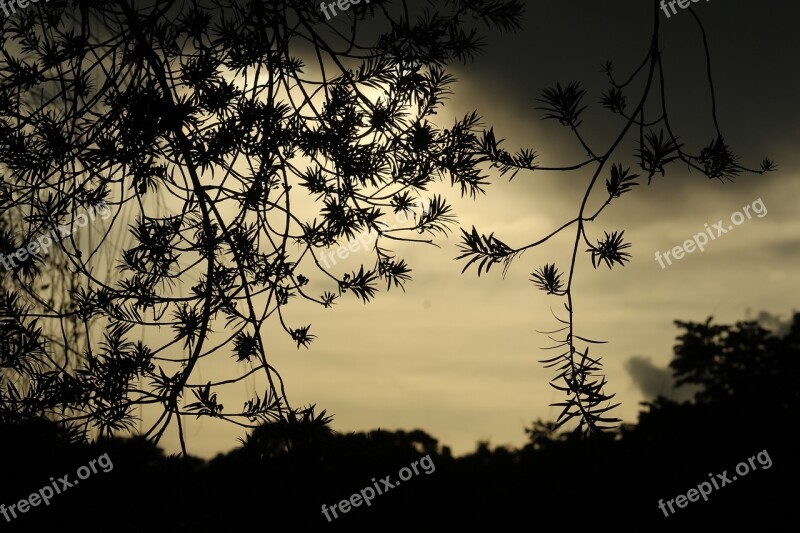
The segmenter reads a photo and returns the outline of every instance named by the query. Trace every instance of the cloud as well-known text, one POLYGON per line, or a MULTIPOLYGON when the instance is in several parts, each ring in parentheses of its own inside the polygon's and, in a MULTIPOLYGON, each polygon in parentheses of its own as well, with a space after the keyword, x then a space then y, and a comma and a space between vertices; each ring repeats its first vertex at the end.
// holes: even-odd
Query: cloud
MULTIPOLYGON (((776 337, 786 337, 790 332, 793 321, 792 317, 784 320, 779 315, 770 313, 766 311, 760 311, 754 319, 765 329, 770 330, 776 337)), ((749 320, 750 318, 750 309, 747 313, 749 320)), ((794 315, 795 311, 791 314, 794 315)))
POLYGON ((653 400, 659 396, 662 396, 680 402, 692 399, 699 386, 687 386, 675 387, 671 369, 654 366, 649 357, 639 356, 633 356, 624 363, 624 368, 630 375, 634 383, 648 400, 653 400))

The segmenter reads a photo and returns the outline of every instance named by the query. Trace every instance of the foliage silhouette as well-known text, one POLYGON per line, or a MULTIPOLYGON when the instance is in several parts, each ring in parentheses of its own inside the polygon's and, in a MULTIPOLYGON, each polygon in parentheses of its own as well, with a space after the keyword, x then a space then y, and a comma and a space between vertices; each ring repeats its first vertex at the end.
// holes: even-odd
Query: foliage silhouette
POLYGON ((10 254, 47 229, 66 224, 75 229, 77 209, 108 204, 114 213, 106 228, 89 228, 56 243, 58 254, 30 256, 0 276, 0 419, 10 422, 40 416, 58 420, 84 436, 95 430, 105 435, 134 428, 137 409, 156 407, 161 415, 144 434, 157 443, 174 422, 185 454, 184 416, 213 417, 251 428, 272 420, 317 419, 312 407, 292 407, 262 336, 266 321, 275 321, 300 349, 314 341, 313 329, 288 312, 292 301, 302 300, 329 307, 348 292, 366 303, 376 296, 379 282, 402 288, 412 269, 388 247, 401 240, 432 244, 426 235, 447 232, 455 220, 442 196, 425 197, 429 184, 447 179, 463 195, 477 196, 488 181, 479 154, 479 117, 474 111, 445 129, 432 122, 454 80, 446 65, 470 59, 482 46, 479 29, 516 31, 522 6, 518 0, 438 1, 422 6, 404 1, 361 3, 328 22, 313 2, 295 0, 218 2, 214 0, 65 2, 56 0, 32 6, 1 22, 0 42, 6 50, 0 60, 0 209, 3 213, 0 253, 10 254), (379 234, 372 251, 376 262, 339 275, 320 265, 319 252, 368 231, 379 234), (233 378, 199 382, 200 362, 227 354, 249 368, 233 378), (264 389, 240 409, 225 407, 224 389, 259 373, 264 389), (424 214, 397 228, 387 228, 386 215, 413 212, 429 203, 424 214), (58 258, 69 276, 59 284, 46 274, 58 258), (161 341, 158 333, 170 331, 173 338, 161 341))

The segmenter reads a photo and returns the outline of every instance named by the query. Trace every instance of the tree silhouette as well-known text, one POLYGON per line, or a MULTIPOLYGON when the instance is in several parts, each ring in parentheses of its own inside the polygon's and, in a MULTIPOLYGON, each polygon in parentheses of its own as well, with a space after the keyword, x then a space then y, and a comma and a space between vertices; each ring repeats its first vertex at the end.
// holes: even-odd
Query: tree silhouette
POLYGON ((427 186, 438 179, 448 180, 463 195, 476 196, 487 182, 480 151, 479 117, 474 111, 445 129, 432 122, 454 79, 445 69, 450 62, 470 59, 482 46, 479 29, 516 30, 522 4, 516 0, 439 1, 422 6, 404 1, 360 3, 328 21, 312 2, 296 0, 256 1, 174 0, 77 2, 53 1, 33 5, 2 21, 0 72, 0 207, 9 224, 0 233, 0 252, 8 258, 46 232, 70 227, 70 237, 54 239, 52 254, 24 254, 2 276, 0 303, 0 405, 6 422, 40 416, 57 419, 84 436, 94 428, 106 435, 133 427, 137 407, 157 407, 162 414, 144 434, 157 443, 174 421, 185 455, 183 416, 214 417, 252 428, 266 421, 326 420, 311 407, 292 407, 262 336, 265 322, 275 320, 300 349, 315 339, 310 326, 288 312, 291 301, 300 299, 329 307, 348 292, 366 303, 376 295, 378 282, 402 288, 412 268, 388 247, 398 241, 432 242, 426 235, 446 232, 454 221, 450 207, 441 196, 426 197, 427 186), (319 263, 320 252, 371 230, 379 236, 371 250, 375 263, 339 275, 319 263), (225 408, 220 391, 259 373, 265 388, 240 409, 225 408), (234 378, 200 382, 197 371, 201 361, 226 356, 249 367, 234 378), (110 208, 110 220, 79 230, 84 210, 110 208), (71 282, 57 284, 48 273, 61 260, 71 282), (387 217, 406 214, 407 224, 389 228, 387 217), (171 339, 159 341, 160 332, 171 331, 171 339))
POLYGON ((679 338, 675 359, 670 363, 678 385, 686 383, 701 385, 702 389, 695 395, 695 401, 703 403, 721 403, 735 398, 745 403, 765 403, 781 409, 797 406, 798 391, 792 385, 792 377, 798 369, 798 361, 800 342, 800 315, 795 314, 790 330, 785 337, 778 337, 755 321, 737 322, 734 326, 712 324, 712 317, 703 323, 697 323, 676 321, 677 325, 687 331, 679 338))
POLYGON ((684 148, 670 123, 664 88, 658 2, 653 2, 652 37, 640 65, 627 77, 615 77, 610 61, 603 68, 611 84, 599 103, 620 119, 617 132, 602 149, 588 145, 581 131, 586 91, 574 82, 545 89, 539 100, 545 117, 568 129, 587 156, 561 168, 538 163, 539 154, 528 148, 510 154, 474 111, 445 129, 433 121, 454 80, 446 65, 470 59, 481 47, 480 28, 516 31, 523 4, 515 0, 438 1, 423 6, 389 1, 364 2, 329 19, 315 5, 297 0, 235 2, 153 0, 148 4, 114 1, 69 4, 56 0, 29 8, 3 20, 0 35, 5 51, 0 61, 0 173, 0 252, 6 258, 29 246, 43 233, 68 226, 70 235, 53 243, 58 253, 28 254, 2 273, 0 301, 0 416, 7 420, 44 416, 61 420, 79 436, 94 428, 105 434, 132 428, 137 407, 158 407, 162 413, 145 434, 158 442, 174 421, 185 454, 183 416, 210 416, 251 428, 267 421, 326 420, 310 407, 293 408, 263 340, 264 324, 273 319, 300 349, 315 340, 310 326, 288 313, 290 302, 302 300, 329 307, 348 292, 366 303, 376 295, 379 283, 401 288, 410 279, 411 267, 388 247, 395 241, 432 242, 425 236, 448 232, 455 220, 445 198, 425 195, 428 185, 441 178, 473 198, 484 191, 491 168, 513 178, 520 172, 584 172, 588 183, 576 214, 546 236, 516 248, 492 234, 462 230, 461 256, 481 274, 499 263, 507 268, 525 252, 570 229, 576 232, 567 274, 555 261, 533 270, 531 280, 538 289, 564 299, 564 314, 549 335, 555 355, 541 362, 557 371, 550 384, 566 395, 557 424, 577 421, 577 431, 600 432, 617 424, 599 357, 587 345, 601 342, 577 334, 573 288, 579 249, 584 246, 593 268, 622 266, 632 258, 622 229, 589 235, 590 223, 646 177, 648 182, 679 162, 713 180, 732 181, 743 172, 763 173, 775 168, 768 158, 756 170, 740 164, 718 127, 710 57, 704 27, 693 11, 709 72, 711 141, 693 152, 684 148), (374 262, 339 274, 319 262, 322 253, 365 232, 375 232, 374 262), (226 354, 249 369, 229 379, 198 380, 200 362, 226 354), (265 388, 238 409, 224 408, 223 389, 259 374, 265 388), (106 224, 79 230, 81 215, 108 205, 113 215, 106 224), (642 175, 633 172, 620 153, 629 142, 642 175), (400 213, 411 222, 394 228, 385 220, 400 213), (632 106, 627 103, 637 84, 642 87, 632 106), (171 340, 149 340, 170 330, 171 340))
POLYGON ((558 425, 577 420, 576 431, 590 433, 611 429, 619 420, 608 413, 619 404, 610 403, 616 394, 605 392, 606 378, 602 373, 602 357, 589 353, 589 345, 606 343, 579 336, 576 330, 574 283, 579 252, 584 245, 593 268, 623 266, 631 259, 630 244, 624 240, 624 230, 604 231, 600 239, 589 233, 589 227, 612 202, 616 202, 646 177, 648 185, 657 174, 665 177, 667 168, 682 162, 688 169, 720 182, 733 181, 742 172, 762 174, 775 168, 774 162, 765 158, 757 170, 742 166, 727 144, 718 124, 709 48, 703 25, 691 7, 687 9, 693 18, 702 37, 710 94, 710 113, 714 126, 710 143, 694 152, 685 149, 670 121, 665 94, 666 81, 662 62, 663 46, 661 41, 659 0, 652 1, 652 36, 639 66, 623 77, 614 76, 612 62, 607 61, 601 70, 607 75, 610 87, 599 99, 600 105, 619 118, 616 131, 604 146, 590 146, 581 133, 583 105, 586 90, 574 82, 545 89, 539 99, 545 120, 555 120, 570 133, 586 155, 583 159, 564 166, 540 164, 535 150, 526 148, 511 154, 502 147, 492 128, 484 132, 481 141, 481 151, 491 166, 512 179, 521 171, 579 173, 587 182, 582 200, 575 213, 547 235, 524 246, 510 246, 492 233, 487 236, 472 227, 471 231, 462 230, 461 259, 469 259, 462 272, 477 263, 479 276, 496 264, 502 264, 504 277, 512 262, 528 250, 541 246, 555 236, 572 229, 574 238, 566 272, 554 263, 544 265, 531 274, 534 285, 548 294, 563 298, 564 315, 553 314, 558 324, 557 329, 543 332, 554 344, 545 349, 561 352, 540 362, 557 372, 550 385, 566 395, 566 400, 552 404, 561 408, 558 425), (628 155, 623 152, 629 142, 634 146, 633 157, 644 175, 634 173, 624 160, 628 155), (606 190, 601 189, 603 176, 606 190))
MULTIPOLYGON (((701 323, 676 321, 676 325, 685 331, 678 338, 674 358, 669 365, 674 374, 676 386, 687 384, 699 385, 699 389, 689 404, 715 412, 717 417, 724 412, 726 418, 759 418, 764 425, 768 419, 780 422, 789 417, 800 407, 800 393, 793 384, 800 365, 797 358, 800 354, 800 313, 795 313, 789 323, 788 331, 783 334, 770 331, 754 320, 740 321, 730 325, 712 323, 713 316, 701 323)), ((651 416, 681 409, 678 403, 664 398, 659 398, 649 404, 651 416)))
POLYGON ((457 458, 424 431, 375 431, 343 434, 308 416, 290 420, 268 421, 253 430, 237 448, 208 461, 169 457, 142 437, 102 439, 92 444, 65 443, 64 429, 40 419, 12 425, 0 423, 0 441, 13 460, 4 466, 0 502, 17 501, 26 491, 17 486, 32 483, 31 490, 54 472, 67 472, 106 451, 114 460, 114 472, 98 477, 9 525, 28 532, 80 524, 88 531, 138 531, 157 528, 184 531, 241 526, 276 525, 342 528, 349 531, 390 524, 390 530, 418 527, 421 516, 435 526, 510 526, 530 518, 532 500, 537 523, 563 527, 565 521, 614 520, 622 530, 674 531, 688 525, 720 526, 735 530, 795 530, 794 493, 784 488, 799 472, 791 422, 797 414, 797 391, 784 385, 795 374, 800 314, 796 314, 787 334, 770 334, 752 322, 717 324, 676 321, 680 330, 672 361, 678 375, 704 376, 693 381, 722 393, 679 404, 662 398, 652 402, 636 424, 626 425, 610 439, 599 433, 586 438, 576 431, 556 431, 557 423, 537 421, 527 430, 531 442, 517 450, 478 441, 475 451, 457 458), (774 465, 711 495, 710 499, 666 518, 656 505, 658 499, 684 492, 712 472, 720 472, 760 450, 767 450, 774 465), (422 455, 430 455, 437 471, 392 492, 329 524, 318 510, 321 503, 339 501, 379 477, 405 466, 422 455), (743 388, 726 385, 738 382, 738 362, 750 356, 751 389, 774 392, 758 404, 743 388), (709 367, 708 360, 714 352, 721 358, 709 367), (466 501, 476 503, 465 511, 466 501))

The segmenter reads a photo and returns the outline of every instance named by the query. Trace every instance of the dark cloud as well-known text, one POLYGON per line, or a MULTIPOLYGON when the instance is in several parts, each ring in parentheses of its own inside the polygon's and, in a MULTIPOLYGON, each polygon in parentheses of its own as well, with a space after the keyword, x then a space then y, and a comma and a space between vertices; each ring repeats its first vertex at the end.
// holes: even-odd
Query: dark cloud
MULTIPOLYGON (((770 331, 775 335, 779 337, 783 337, 789 334, 791 327, 793 321, 791 317, 784 320, 778 315, 770 313, 766 311, 760 311, 754 319, 758 322, 761 327, 770 331)), ((746 315, 750 315, 749 309, 746 315)), ((796 311, 791 314, 793 316, 796 311)))
POLYGON ((662 396, 680 402, 691 399, 698 388, 689 386, 674 387, 674 380, 671 369, 654 366, 649 357, 639 356, 633 356, 624 363, 624 368, 630 375, 634 383, 644 395, 647 400, 652 400, 659 396, 662 396))
MULTIPOLYGON (((482 86, 485 98, 513 105, 521 119, 539 121, 542 114, 534 109, 542 88, 578 80, 588 90, 583 135, 590 141, 604 141, 617 124, 597 103, 600 93, 608 87, 605 76, 599 72, 602 63, 611 59, 617 75, 623 77, 639 64, 648 46, 652 29, 652 6, 647 2, 624 0, 614 3, 578 0, 565 9, 562 2, 527 3, 524 30, 514 34, 492 34, 487 40, 486 52, 469 65, 461 78, 482 86)), ((717 111, 723 135, 743 162, 757 165, 764 156, 780 161, 782 168, 790 168, 797 160, 792 141, 800 127, 800 102, 794 96, 800 77, 800 72, 789 59, 800 47, 800 32, 794 31, 800 3, 769 0, 756 5, 750 2, 701 3, 692 7, 703 22, 710 49, 717 111)), ((691 151, 698 151, 712 140, 714 133, 710 112, 711 105, 701 33, 688 11, 668 19, 661 17, 660 28, 667 104, 675 132, 691 151)), ((529 143, 546 158, 581 156, 580 148, 567 152, 563 143, 544 138, 529 143)), ((511 144, 527 145, 526 137, 510 124, 503 124, 495 131, 511 144)), ((757 180, 742 178, 743 186, 763 189, 764 181, 778 179, 774 174, 757 180)), ((671 180, 671 187, 695 187, 696 180, 671 180)), ((626 90, 632 103, 641 91, 640 85, 626 90)), ((550 134, 559 134, 550 123, 540 125, 550 134)), ((672 167, 673 176, 681 169, 672 167)))

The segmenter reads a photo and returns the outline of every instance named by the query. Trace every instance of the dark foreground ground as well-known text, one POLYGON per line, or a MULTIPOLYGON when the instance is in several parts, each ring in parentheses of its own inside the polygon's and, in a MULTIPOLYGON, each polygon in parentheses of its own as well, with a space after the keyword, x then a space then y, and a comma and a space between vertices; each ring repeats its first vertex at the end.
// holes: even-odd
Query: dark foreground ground
POLYGON ((260 426, 237 448, 210 461, 170 457, 140 438, 107 440, 89 445, 69 443, 55 426, 39 419, 0 422, 0 510, 12 518, 8 522, 0 513, 0 531, 53 532, 271 531, 277 528, 295 531, 511 531, 553 527, 560 531, 800 531, 798 447, 795 429, 800 401, 800 313, 785 336, 777 337, 751 323, 739 323, 712 334, 707 324, 685 324, 671 366, 677 378, 700 387, 692 401, 680 404, 661 398, 644 408, 636 425, 626 426, 611 438, 584 440, 568 434, 552 434, 548 425, 537 422, 528 430, 530 443, 517 451, 480 444, 472 455, 456 458, 424 431, 335 434, 320 418, 260 426), (376 485, 386 492, 374 495, 369 506, 355 497, 356 506, 328 521, 322 510, 376 485), (53 484, 61 489, 63 476, 72 486, 52 496, 48 506, 34 498, 36 505, 19 514, 19 501, 53 484), (674 514, 665 517, 658 500, 673 501, 674 514), (408 470, 400 471, 416 461, 417 475, 408 470), (706 501, 691 489, 708 491, 706 501), (395 487, 387 490, 381 479, 386 478, 395 487), (94 460, 95 474, 84 467, 94 460), (676 500, 680 494, 699 501, 676 500), (17 504, 17 519, 8 509, 17 504))
POLYGON ((246 445, 208 462, 168 458, 142 440, 113 440, 86 447, 60 443, 51 428, 36 424, 2 428, 3 456, 1 502, 9 506, 55 480, 68 473, 70 483, 77 480, 76 470, 106 452, 114 468, 107 473, 100 467, 86 479, 8 522, 0 516, 0 528, 5 531, 226 531, 250 527, 268 531, 276 526, 316 531, 408 531, 455 530, 460 527, 481 526, 492 532, 551 525, 566 531, 589 530, 604 524, 622 531, 670 531, 707 529, 711 531, 798 531, 797 497, 798 463, 794 438, 776 428, 793 428, 791 419, 748 422, 741 411, 721 412, 672 405, 656 432, 644 422, 615 442, 581 442, 568 439, 552 440, 540 434, 536 443, 519 450, 493 449, 481 445, 472 455, 455 459, 424 432, 333 435, 314 427, 294 431, 292 452, 266 431, 249 440, 246 445), (666 518, 658 506, 659 499, 668 500, 695 488, 713 473, 721 486, 723 471, 732 482, 711 491, 706 502, 701 498, 666 518), (322 503, 329 507, 368 487, 375 488, 372 479, 386 492, 350 510, 329 523, 322 512, 322 503), (426 455, 414 476, 412 469, 402 474, 408 479, 388 491, 380 480, 391 474, 390 483, 396 484, 400 470, 426 455), (755 468, 734 480, 736 465, 754 456, 755 468))

